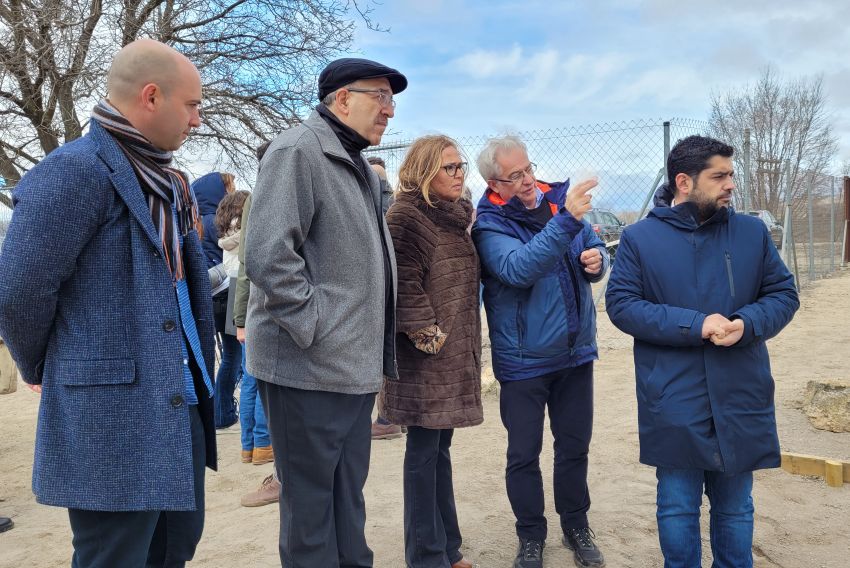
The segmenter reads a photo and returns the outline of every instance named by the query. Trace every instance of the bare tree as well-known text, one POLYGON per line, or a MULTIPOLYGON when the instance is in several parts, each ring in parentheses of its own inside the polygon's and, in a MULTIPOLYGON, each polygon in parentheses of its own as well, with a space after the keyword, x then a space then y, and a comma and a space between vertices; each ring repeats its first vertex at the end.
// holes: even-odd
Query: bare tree
POLYGON ((140 37, 150 37, 168 43, 188 56, 199 67, 205 88, 204 125, 186 144, 187 154, 215 160, 218 165, 251 176, 257 167, 254 151, 259 144, 297 122, 307 107, 316 103, 315 73, 330 59, 351 46, 355 18, 362 18, 371 29, 379 29, 370 18, 371 8, 354 0, 1 0, 0 5, 0 175, 14 186, 23 173, 60 144, 81 137, 94 103, 105 95, 105 77, 111 58, 120 47, 140 37))
MULTIPOLYGON (((837 151, 837 140, 832 131, 821 77, 783 81, 771 68, 767 68, 756 83, 739 90, 712 97, 711 128, 714 135, 736 147, 735 162, 737 176, 744 177, 745 166, 743 162, 744 132, 748 127, 751 132, 751 184, 749 191, 752 208, 769 210, 778 213, 790 187, 792 200, 805 191, 804 178, 808 172, 823 173, 830 165, 837 151), (785 173, 785 163, 790 166, 785 173)), ((742 196, 738 191, 735 198, 737 205, 741 206, 742 196)))

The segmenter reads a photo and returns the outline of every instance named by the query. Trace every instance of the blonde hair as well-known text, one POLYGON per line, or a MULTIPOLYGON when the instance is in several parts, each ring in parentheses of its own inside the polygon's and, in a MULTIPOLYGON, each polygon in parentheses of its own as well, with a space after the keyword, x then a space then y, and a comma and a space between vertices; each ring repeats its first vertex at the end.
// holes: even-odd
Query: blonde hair
POLYGON ((454 139, 444 135, 428 135, 416 139, 409 148, 399 169, 397 193, 406 192, 421 192, 424 199, 429 205, 433 206, 430 196, 430 184, 437 175, 442 165, 441 155, 443 150, 450 147, 456 148, 460 154, 462 150, 454 139))
POLYGON ((220 175, 227 195, 234 193, 236 189, 235 182, 235 176, 231 173, 221 172, 220 175))

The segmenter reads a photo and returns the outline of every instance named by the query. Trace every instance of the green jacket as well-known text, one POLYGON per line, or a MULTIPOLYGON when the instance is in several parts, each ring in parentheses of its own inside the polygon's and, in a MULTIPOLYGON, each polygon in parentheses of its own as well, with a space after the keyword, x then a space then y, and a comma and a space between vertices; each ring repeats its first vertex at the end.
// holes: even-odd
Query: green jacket
POLYGON ((245 266, 245 246, 248 223, 248 218, 251 205, 251 194, 246 199, 244 203, 241 221, 241 235, 238 252, 239 264, 239 268, 233 310, 233 322, 236 327, 244 328, 250 289, 250 281, 246 275, 245 266))

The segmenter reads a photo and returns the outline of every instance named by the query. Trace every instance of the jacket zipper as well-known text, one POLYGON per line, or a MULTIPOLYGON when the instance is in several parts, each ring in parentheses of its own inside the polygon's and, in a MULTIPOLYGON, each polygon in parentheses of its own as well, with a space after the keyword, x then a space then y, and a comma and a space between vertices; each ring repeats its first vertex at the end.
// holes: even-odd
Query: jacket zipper
POLYGON ((726 266, 731 296, 733 299, 735 296, 735 289, 732 268, 731 258, 731 254, 729 251, 725 251, 726 266))
POLYGON ((516 320, 518 335, 518 346, 520 350, 523 348, 524 333, 523 312, 523 303, 519 301, 517 308, 516 320))
POLYGON ((564 261, 567 266, 573 289, 573 297, 576 308, 576 315, 577 323, 575 331, 571 332, 568 327, 569 348, 572 349, 575 345, 581 326, 581 307, 580 292, 578 278, 575 272, 575 268, 572 263, 571 255, 569 250, 565 256, 564 261))

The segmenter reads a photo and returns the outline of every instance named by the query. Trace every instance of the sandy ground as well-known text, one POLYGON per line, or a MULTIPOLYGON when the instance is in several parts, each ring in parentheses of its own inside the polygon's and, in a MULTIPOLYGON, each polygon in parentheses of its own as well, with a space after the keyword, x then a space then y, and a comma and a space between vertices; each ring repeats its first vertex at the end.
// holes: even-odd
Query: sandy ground
MULTIPOLYGON (((591 522, 610 567, 661 567, 655 521, 655 470, 639 464, 633 369, 629 342, 610 326, 603 312, 600 316, 600 344, 616 346, 603 348, 596 369, 596 423, 590 458, 591 522)), ((809 378, 850 378, 847 355, 850 338, 850 272, 846 272, 804 290, 803 306, 791 325, 769 344, 775 378, 780 439, 784 450, 850 460, 850 435, 815 431, 794 405, 809 378)), ((813 568, 850 566, 850 486, 828 488, 821 479, 793 476, 780 470, 758 471, 754 493, 756 508, 754 557, 756 567, 813 568)), ((70 534, 65 510, 37 505, 29 487, 38 396, 23 387, 17 393, 0 398, 0 514, 13 517, 17 527, 0 536, 0 567, 45 568, 68 566, 71 553, 70 534)), ((511 510, 504 491, 505 435, 498 415, 498 396, 494 391, 485 398, 485 422, 482 426, 457 431, 453 448, 455 491, 464 540, 463 553, 481 568, 509 567, 516 547, 511 510)), ((239 464, 239 433, 236 427, 219 433, 220 471, 207 476, 207 524, 192 567, 278 567, 277 548, 278 514, 276 505, 252 509, 239 507, 240 495, 255 488, 271 467, 239 464)), ((366 494, 368 510, 367 535, 378 567, 403 567, 402 491, 403 439, 375 442, 366 494)), ((546 568, 573 566, 571 554, 560 544, 551 490, 551 436, 547 435, 541 460, 547 491, 547 516, 552 529, 545 556, 546 568)), ((703 511, 704 565, 710 565, 706 506, 703 511)))

